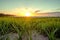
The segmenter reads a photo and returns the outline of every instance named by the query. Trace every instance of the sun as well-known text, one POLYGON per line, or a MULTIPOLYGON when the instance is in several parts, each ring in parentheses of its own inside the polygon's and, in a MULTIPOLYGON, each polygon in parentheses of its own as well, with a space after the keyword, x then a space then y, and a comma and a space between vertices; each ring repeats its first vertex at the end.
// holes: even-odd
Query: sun
POLYGON ((26 12, 25 15, 26 16, 31 16, 31 13, 30 12, 26 12))
MULTIPOLYGON (((28 16, 26 17, 34 16, 33 11, 32 10, 28 8, 29 9, 23 9, 25 8, 21 9, 20 9, 18 13, 20 13, 16 15, 21 16, 26 16, 24 17, 28 16)), ((17 12, 16 11, 16 13, 17 13, 17 12)))

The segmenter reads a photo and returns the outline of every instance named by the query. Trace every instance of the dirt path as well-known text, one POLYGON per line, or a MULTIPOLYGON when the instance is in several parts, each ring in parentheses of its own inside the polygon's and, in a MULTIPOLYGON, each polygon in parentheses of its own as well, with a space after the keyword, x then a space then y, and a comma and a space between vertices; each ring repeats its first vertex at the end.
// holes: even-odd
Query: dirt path
MULTIPOLYGON (((43 35, 39 35, 37 32, 32 32, 32 36, 31 34, 32 38, 32 40, 48 40, 48 37, 44 37, 43 35)), ((19 35, 15 33, 11 33, 8 35, 10 40, 17 40, 19 36, 17 36, 19 35)), ((28 35, 24 35, 22 38, 22 40, 27 40, 27 36, 29 39, 29 36, 28 35)))

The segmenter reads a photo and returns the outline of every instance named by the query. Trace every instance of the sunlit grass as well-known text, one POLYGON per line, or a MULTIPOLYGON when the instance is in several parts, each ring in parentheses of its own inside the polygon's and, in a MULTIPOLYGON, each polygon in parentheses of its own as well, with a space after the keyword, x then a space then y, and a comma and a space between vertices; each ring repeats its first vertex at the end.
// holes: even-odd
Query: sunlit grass
POLYGON ((47 35, 47 37, 49 38, 49 40, 55 40, 57 38, 55 37, 56 35, 55 34, 57 30, 60 30, 60 18, 52 18, 52 17, 51 18, 31 18, 31 17, 20 17, 20 18, 15 18, 15 17, 0 17, 0 34, 1 36, 7 34, 11 33, 12 31, 13 33, 17 33, 19 35, 19 39, 18 40, 22 40, 22 35, 27 34, 28 36, 30 36, 30 38, 27 38, 28 40, 32 40, 32 38, 31 38, 31 32, 36 30, 36 29, 37 33, 43 34, 42 35, 47 35), (30 19, 29 18, 30 18, 30 19), (28 19, 29 19, 29 20, 28 19), (28 21, 27 21, 28 20, 28 21))

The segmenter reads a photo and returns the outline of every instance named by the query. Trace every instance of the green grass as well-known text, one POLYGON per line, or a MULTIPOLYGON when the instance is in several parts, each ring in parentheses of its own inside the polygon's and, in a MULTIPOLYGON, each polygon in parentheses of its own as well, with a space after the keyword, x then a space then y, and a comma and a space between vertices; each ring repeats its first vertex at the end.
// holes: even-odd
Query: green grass
MULTIPOLYGON (((58 17, 52 17, 48 18, 50 17, 39 18, 25 17, 19 17, 21 18, 17 17, 19 18, 15 17, 0 17, 0 36, 11 33, 11 32, 16 33, 18 33, 19 37, 19 39, 17 40, 22 40, 22 35, 26 34, 25 33, 29 36, 31 37, 26 39, 28 40, 32 40, 31 34, 33 30, 34 31, 35 29, 36 32, 41 34, 45 36, 48 36, 49 40, 56 40, 56 35, 57 37, 56 33, 59 29, 60 31, 60 18, 58 17)), ((8 39, 8 38, 7 37, 7 39, 8 39)))

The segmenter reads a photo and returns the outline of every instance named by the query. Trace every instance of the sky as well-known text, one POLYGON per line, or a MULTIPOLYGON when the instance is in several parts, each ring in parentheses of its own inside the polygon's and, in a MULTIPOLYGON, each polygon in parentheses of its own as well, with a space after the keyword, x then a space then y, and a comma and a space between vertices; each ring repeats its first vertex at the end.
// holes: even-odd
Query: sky
POLYGON ((4 11, 11 11, 13 9, 19 8, 17 9, 22 8, 29 8, 38 9, 42 11, 47 11, 45 10, 50 11, 59 11, 60 13, 60 0, 0 0, 0 12, 1 10, 4 11))

